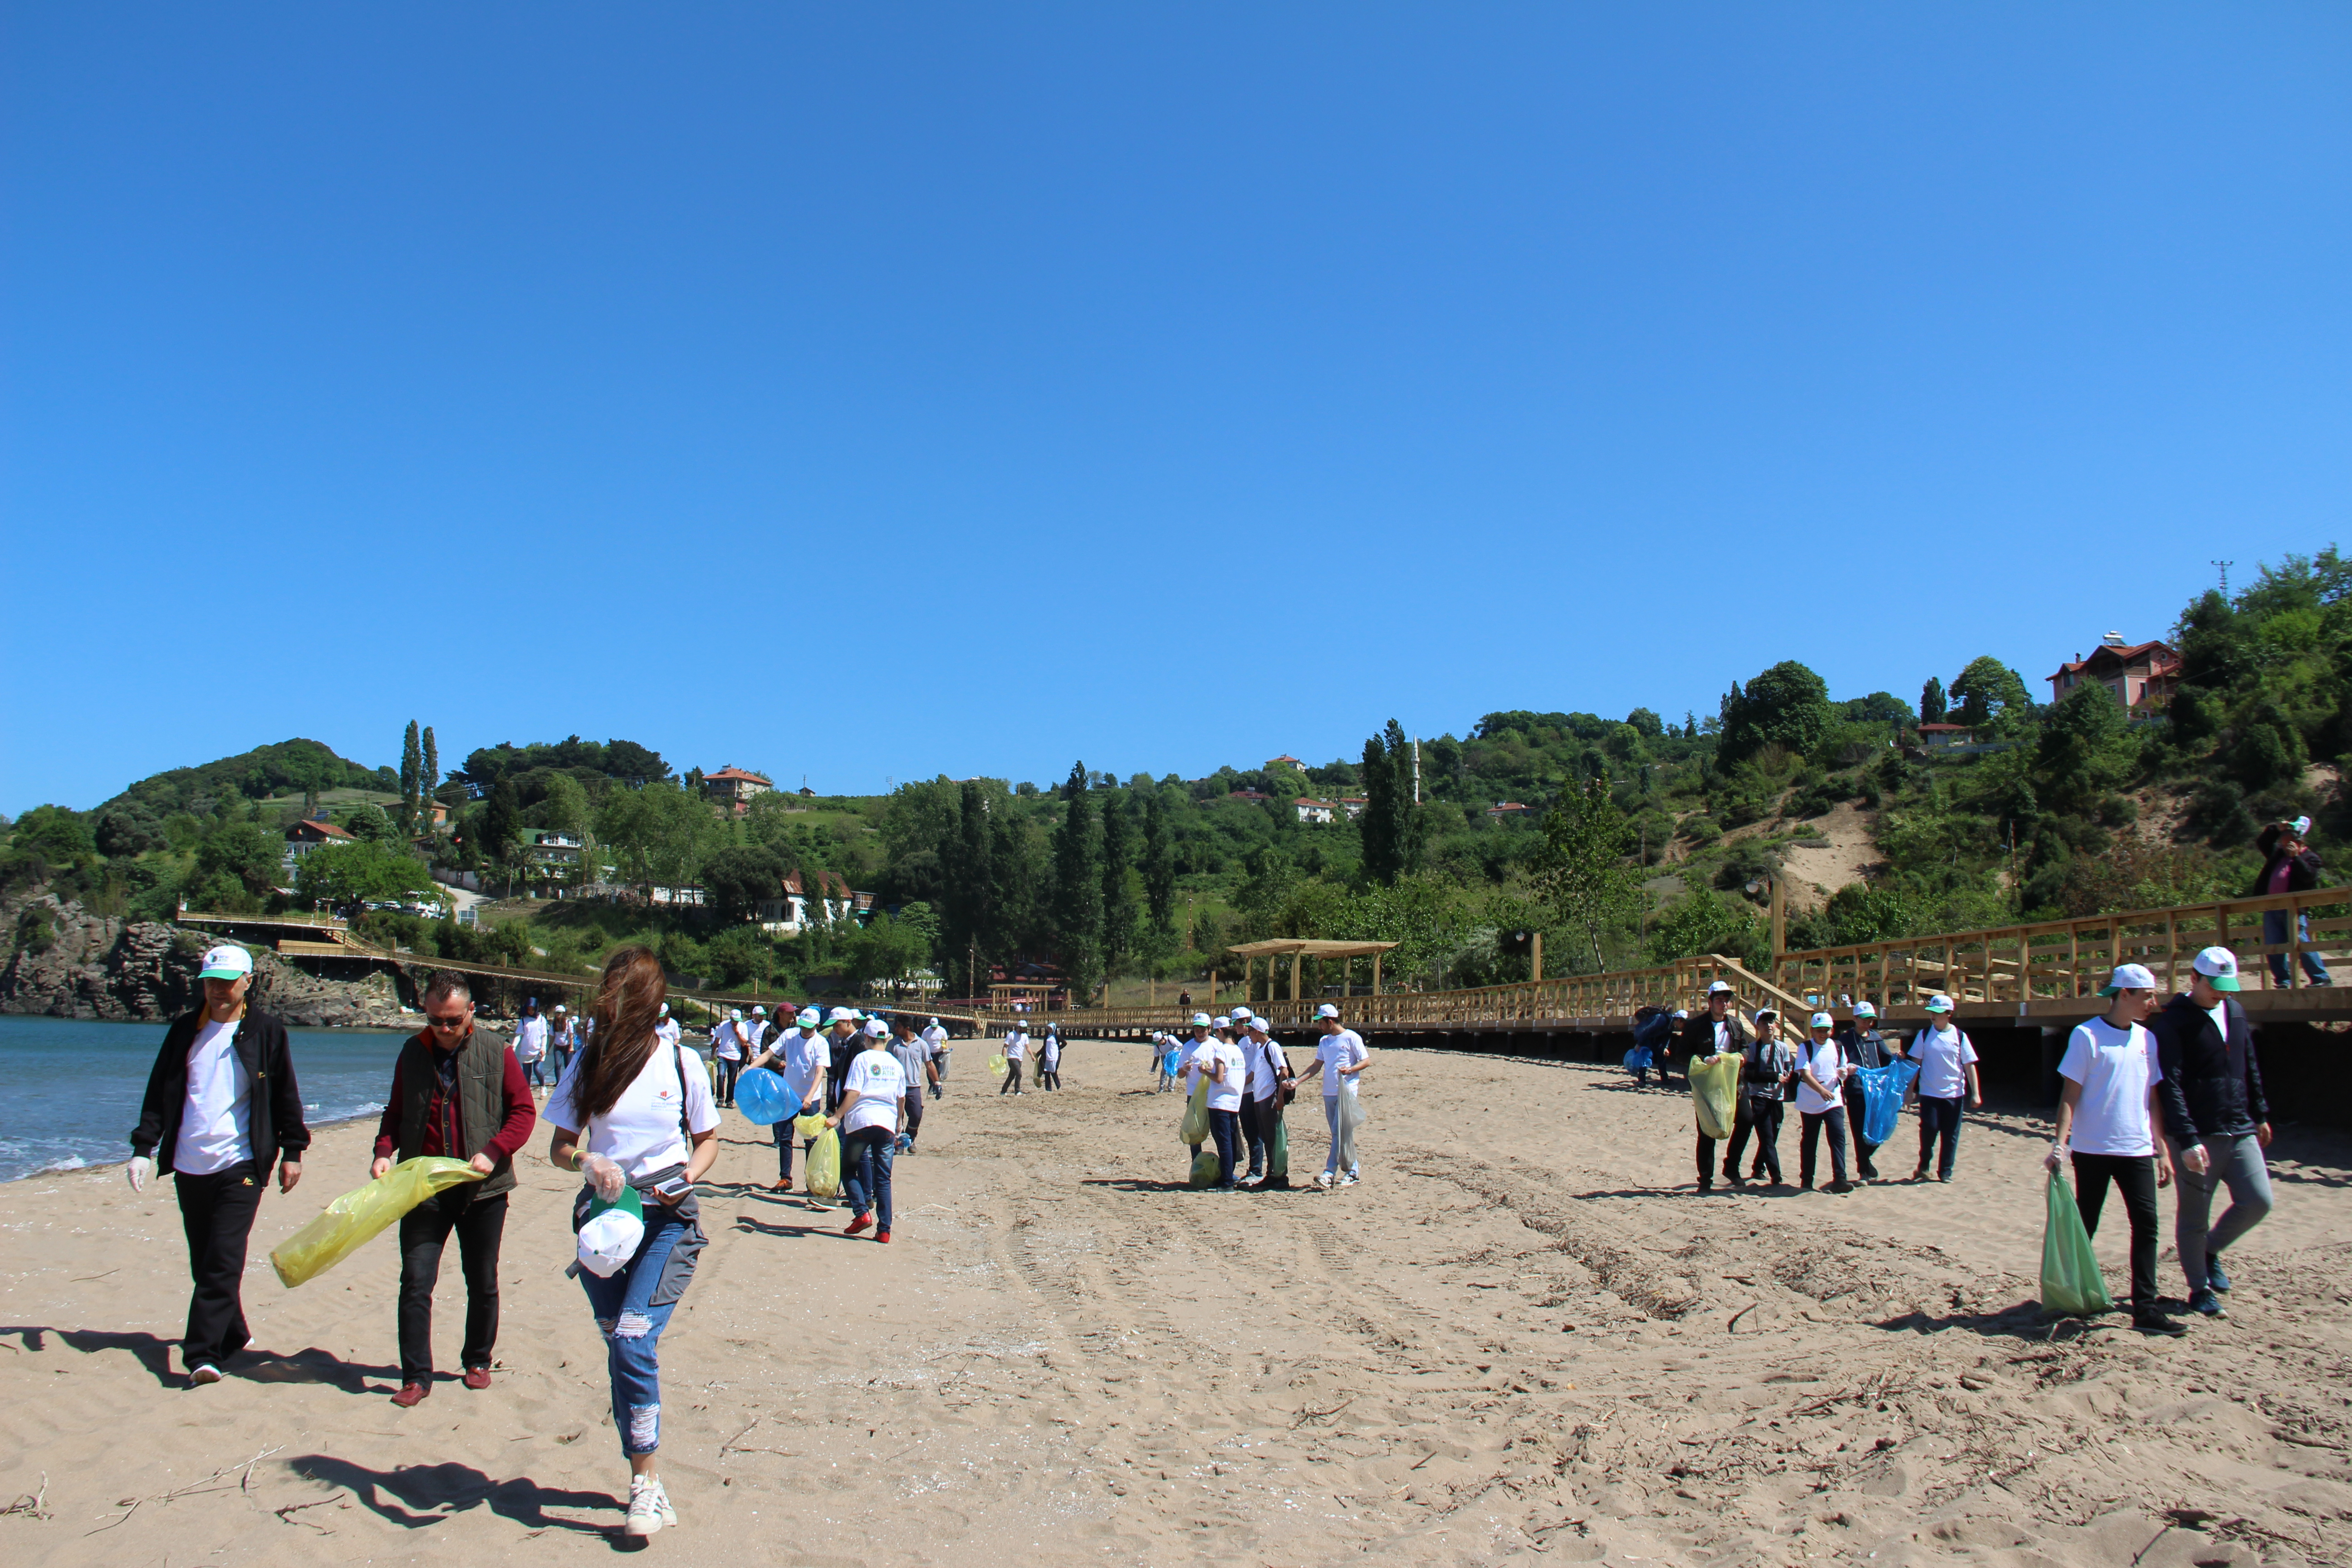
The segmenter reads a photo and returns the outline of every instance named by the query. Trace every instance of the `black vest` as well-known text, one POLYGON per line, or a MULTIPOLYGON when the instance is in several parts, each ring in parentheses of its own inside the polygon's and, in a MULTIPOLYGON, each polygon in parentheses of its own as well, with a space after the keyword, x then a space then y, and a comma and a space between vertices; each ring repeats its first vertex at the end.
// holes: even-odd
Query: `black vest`
MULTIPOLYGON (((463 1149, 453 1156, 467 1159, 483 1151, 503 1125, 506 1040, 478 1024, 466 1044, 459 1047, 456 1086, 463 1149)), ((404 1094, 395 1152, 403 1162, 421 1153, 431 1099, 437 1083, 436 1053, 421 1033, 404 1046, 397 1070, 404 1094)), ((509 1158, 502 1159, 477 1190, 483 1196, 509 1190, 517 1184, 509 1158)))

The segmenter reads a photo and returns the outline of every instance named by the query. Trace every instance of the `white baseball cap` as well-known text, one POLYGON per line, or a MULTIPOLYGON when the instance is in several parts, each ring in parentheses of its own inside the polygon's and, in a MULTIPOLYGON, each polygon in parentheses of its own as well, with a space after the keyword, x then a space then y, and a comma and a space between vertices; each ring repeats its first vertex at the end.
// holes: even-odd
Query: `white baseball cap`
POLYGON ((1718 979, 1709 985, 1707 994, 1711 997, 1717 994, 1728 995, 1733 994, 1734 988, 1727 983, 1718 979))
POLYGON ((1834 1020, 1828 1012, 1814 1012, 1811 1016, 1810 1028, 1835 1028, 1834 1020))
POLYGON ((856 1022, 864 1016, 856 1009, 849 1006, 842 1005, 832 1008, 829 1020, 836 1023, 845 1021, 856 1022))
POLYGON ((1686 1009, 1676 1009, 1672 1016, 1676 1018, 1688 1018, 1688 1013, 1686 1009))
POLYGON ((669 1012, 669 1005, 665 1001, 658 1006, 657 1016, 667 1016, 669 1012))
POLYGON ((2154 990, 2157 983, 2150 970, 2145 966, 2135 963, 2126 963, 2118 966, 2114 970, 2108 984, 2098 992, 2099 996, 2111 996, 2125 989, 2154 990))
POLYGON ((766 1010, 763 1005, 756 1005, 752 1010, 753 1016, 759 1017, 766 1017, 766 1010))
POLYGON ((1924 1005, 1924 1011, 1933 1014, 1948 1014, 1953 1011, 1954 1004, 1948 995, 1939 993, 1930 996, 1924 1005))
POLYGON ((1325 1003, 1318 1005, 1315 1015, 1318 1019, 1337 1019, 1340 1016, 1336 1005, 1325 1003))
POLYGON ((879 1018, 867 1020, 863 1032, 869 1037, 878 1038, 887 1037, 889 1032, 888 1025, 879 1018))
POLYGON ((1767 1021, 1777 1021, 1779 1015, 1776 1009, 1768 1006, 1758 1010, 1754 1016, 1754 1022, 1759 1026, 1767 1021))
POLYGON ((199 978, 236 981, 253 973, 254 964, 251 953, 244 947, 231 943, 215 946, 205 952, 199 978))
POLYGON ((567 1010, 564 1005, 561 1004, 556 1004, 552 1010, 556 1013, 562 1013, 567 1010))
POLYGON ((1228 1016, 1219 1016, 1213 1021, 1213 1026, 1220 1028, 1227 1028, 1233 1025, 1234 1019, 1228 1016))
POLYGON ((1856 1018, 1874 1018, 1877 1015, 1877 1011, 1873 1004, 1866 1000, 1854 1002, 1852 1010, 1856 1018))
POLYGON ((2200 950, 2192 962, 2192 966, 2197 973, 2206 976, 2216 991, 2235 992, 2241 990, 2236 955, 2227 947, 2214 946, 2200 950))
POLYGON ((818 1027, 824 1021, 824 1016, 817 1007, 810 1006, 803 1009, 797 1016, 796 1021, 799 1026, 808 1028, 818 1027))
POLYGON ((1236 1006, 1232 1011, 1232 1017, 1237 1022, 1246 1022, 1253 1017, 1252 1010, 1244 1006, 1236 1006))
POLYGON ((1206 1013, 1196 1013, 1192 1016, 1192 1023, 1194 1027, 1205 1027, 1211 1026, 1212 1020, 1206 1013))
POLYGON ((740 1021, 743 1016, 740 1009, 730 1009, 729 1016, 730 1021, 740 1021))

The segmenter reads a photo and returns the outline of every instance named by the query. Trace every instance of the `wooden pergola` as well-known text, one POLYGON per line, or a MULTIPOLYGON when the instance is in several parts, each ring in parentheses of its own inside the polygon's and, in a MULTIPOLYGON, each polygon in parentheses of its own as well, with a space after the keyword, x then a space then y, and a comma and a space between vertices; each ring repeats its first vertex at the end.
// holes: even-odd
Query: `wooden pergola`
POLYGON ((1294 1001, 1300 1000, 1304 963, 1307 958, 1350 960, 1368 955, 1371 960, 1371 986, 1374 996, 1381 994, 1381 956, 1399 943, 1388 942, 1357 942, 1301 939, 1273 939, 1233 946, 1227 951, 1244 959, 1244 995, 1248 995, 1255 961, 1263 956, 1268 963, 1269 996, 1274 991, 1276 960, 1284 955, 1291 958, 1289 998, 1294 1001))

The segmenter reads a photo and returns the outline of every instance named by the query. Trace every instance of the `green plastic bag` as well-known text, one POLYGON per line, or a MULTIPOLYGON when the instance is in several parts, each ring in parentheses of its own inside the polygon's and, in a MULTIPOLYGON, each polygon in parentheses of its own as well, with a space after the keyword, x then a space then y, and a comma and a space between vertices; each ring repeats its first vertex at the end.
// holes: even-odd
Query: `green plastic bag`
POLYGON ((2042 1307, 2046 1313, 2062 1315, 2097 1314, 2115 1310, 2075 1199, 2062 1171, 2052 1170, 2047 1184, 2047 1213, 2041 1279, 2042 1307))
POLYGON ((485 1179, 467 1160, 420 1156, 398 1163, 383 1176, 331 1201, 327 1209, 272 1251, 269 1258, 282 1284, 291 1289, 334 1266, 429 1196, 463 1183, 485 1179))
POLYGON ((836 1196, 841 1192, 841 1152, 838 1132, 828 1128, 818 1136, 807 1154, 806 1164, 807 1191, 812 1196, 827 1197, 836 1196))
POLYGON ((1265 1168, 1266 1179, 1270 1182, 1286 1181, 1288 1152, 1286 1122, 1277 1120, 1276 1127, 1267 1156, 1265 1168))
POLYGON ((1745 1058, 1737 1053, 1725 1053, 1690 1061, 1687 1068, 1700 1134, 1716 1140, 1730 1137, 1736 1123, 1737 1096, 1745 1058))
POLYGON ((1188 1146, 1203 1145, 1209 1139, 1209 1125, 1206 1100, 1209 1080, 1204 1077, 1197 1082, 1189 1098, 1180 1128, 1180 1142, 1188 1146))
POLYGON ((794 1131, 804 1139, 814 1139, 824 1130, 824 1117, 820 1113, 811 1113, 796 1117, 794 1121, 794 1131))
POLYGON ((1219 1179, 1222 1168, 1221 1157, 1215 1150, 1204 1148, 1193 1160, 1188 1183, 1194 1190, 1215 1185, 1219 1179))

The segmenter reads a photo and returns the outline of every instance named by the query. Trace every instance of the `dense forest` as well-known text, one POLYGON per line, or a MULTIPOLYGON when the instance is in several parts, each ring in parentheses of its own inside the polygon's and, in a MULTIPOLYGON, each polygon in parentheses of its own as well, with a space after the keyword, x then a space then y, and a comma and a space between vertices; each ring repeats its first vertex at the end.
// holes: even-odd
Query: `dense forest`
POLYGON ((301 740, 144 780, 89 813, 42 805, 12 826, 0 872, 12 890, 40 883, 120 913, 165 914, 178 899, 236 909, 278 900, 285 823, 322 804, 360 844, 305 861, 341 866, 295 887, 291 902, 355 905, 425 893, 424 861, 530 881, 533 830, 564 832, 584 845, 575 883, 706 888, 701 909, 570 899, 507 907, 481 931, 385 910, 370 916, 420 949, 583 966, 624 937, 655 941, 677 971, 788 989, 938 969, 959 994, 997 972, 1049 964, 1091 996, 1107 978, 1199 975, 1233 943, 1275 935, 1392 940, 1391 977, 1427 987, 1496 983, 1527 972, 1505 932, 1544 930, 1548 971, 1621 968, 1706 951, 1761 956, 1760 889, 1833 813, 1865 828, 1872 853, 1845 886, 1798 892, 1788 941, 1798 948, 2244 892, 2262 822, 2309 812, 2324 855, 2351 822, 2340 782, 2352 735, 2352 567, 2332 548, 2269 566, 2234 596, 2210 591, 2184 608, 2169 639, 2181 659, 2177 694, 2129 716, 2100 684, 2044 704, 2017 672, 1987 657, 1923 677, 1916 700, 1884 691, 1841 700, 1803 664, 1783 661, 1732 683, 1710 714, 1496 711, 1456 734, 1413 738, 1390 721, 1352 758, 1123 779, 1077 763, 1057 783, 931 779, 874 798, 762 794, 738 817, 710 807, 698 769, 681 774, 650 749, 621 740, 486 746, 444 771, 428 731, 409 727, 401 767, 368 769, 301 740), (751 918, 795 874, 805 890, 855 888, 876 895, 872 923, 771 940, 751 918), (1923 721, 1965 725, 1965 749, 1922 745, 1923 721), (1351 804, 1326 825, 1298 820, 1300 795, 1351 804))

